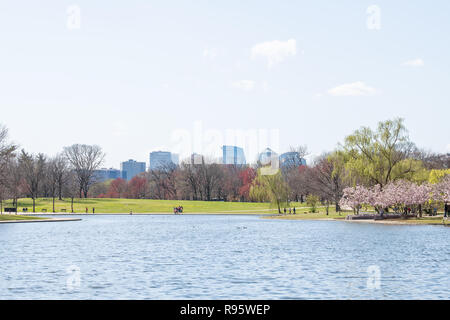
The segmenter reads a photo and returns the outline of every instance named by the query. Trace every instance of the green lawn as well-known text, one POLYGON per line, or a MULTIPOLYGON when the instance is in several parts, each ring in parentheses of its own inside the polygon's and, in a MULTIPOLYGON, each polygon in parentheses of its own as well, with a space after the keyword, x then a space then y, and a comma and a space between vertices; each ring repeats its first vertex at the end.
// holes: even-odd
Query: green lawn
POLYGON ((0 217, 0 221, 4 221, 19 220, 33 220, 40 219, 42 218, 36 217, 24 216, 12 214, 1 214, 0 217))
MULTIPOLYGON (((293 220, 316 220, 325 219, 340 220, 344 220, 347 215, 352 215, 354 211, 344 211, 340 213, 336 213, 335 209, 330 207, 329 213, 330 214, 326 215, 325 208, 320 207, 316 213, 311 213, 310 210, 311 209, 303 208, 297 211, 297 214, 286 214, 267 216, 266 218, 272 219, 293 220)), ((405 224, 412 225, 410 224, 420 225, 418 224, 439 225, 446 225, 450 226, 450 220, 443 220, 442 216, 438 217, 434 216, 424 216, 421 218, 395 219, 388 219, 380 221, 377 221, 377 223, 384 223, 405 224)), ((365 220, 356 220, 360 222, 365 220)))
MULTIPOLYGON (((173 207, 180 205, 184 207, 184 213, 254 213, 258 214, 265 213, 276 213, 276 210, 267 203, 228 202, 217 201, 159 200, 137 199, 94 199, 74 199, 74 209, 75 213, 85 213, 87 206, 89 213, 92 213, 92 208, 95 207, 95 213, 129 213, 131 209, 135 213, 173 213, 173 207)), ((49 214, 52 212, 52 199, 44 198, 40 198, 36 200, 36 212, 41 212, 45 208, 49 214)), ((56 212, 61 212, 65 208, 67 213, 71 212, 71 199, 65 199, 61 201, 57 200, 55 206, 56 212)), ((22 208, 28 208, 28 213, 32 212, 32 200, 28 198, 26 199, 19 199, 18 206, 18 211, 22 213, 22 208)), ((4 202, 4 207, 12 206, 12 202, 9 200, 4 202)), ((296 207, 305 206, 305 204, 293 203, 291 205, 296 207)))

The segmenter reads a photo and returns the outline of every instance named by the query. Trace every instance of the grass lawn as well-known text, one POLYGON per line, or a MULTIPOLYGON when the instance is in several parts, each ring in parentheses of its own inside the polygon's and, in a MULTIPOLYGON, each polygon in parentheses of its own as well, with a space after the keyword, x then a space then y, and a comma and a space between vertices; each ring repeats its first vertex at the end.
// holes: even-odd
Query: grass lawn
POLYGON ((324 207, 317 208, 317 212, 312 213, 310 208, 306 207, 303 207, 296 210, 296 214, 289 214, 283 215, 285 214, 270 216, 266 218, 274 219, 297 220, 307 220, 330 219, 335 219, 344 220, 348 214, 353 214, 353 211, 343 211, 339 213, 336 212, 335 207, 330 206, 328 216, 324 207))
MULTIPOLYGON (((180 205, 184 207, 184 213, 240 213, 253 214, 276 213, 276 210, 267 203, 228 202, 216 201, 160 200, 138 199, 92 199, 74 199, 74 209, 75 213, 85 213, 87 207, 89 213, 92 213, 92 208, 95 207, 95 213, 129 213, 131 209, 135 213, 173 213, 173 207, 180 205)), ((41 212, 45 208, 49 214, 52 212, 52 199, 44 198, 40 198, 36 200, 36 212, 41 212)), ((56 200, 55 205, 56 212, 61 212, 64 208, 68 214, 71 212, 71 199, 63 199, 62 201, 56 200)), ((18 200, 18 211, 22 213, 22 208, 28 208, 28 213, 32 213, 32 200, 28 198, 18 200)), ((307 204, 292 203, 291 206, 301 207, 305 207, 307 204)), ((12 206, 11 200, 4 201, 4 207, 12 206)))
POLYGON ((12 214, 1 214, 0 217, 0 221, 4 221, 19 220, 30 220, 43 219, 38 217, 23 216, 12 214))
MULTIPOLYGON (((318 220, 325 219, 340 220, 344 220, 347 215, 352 215, 354 211, 344 211, 340 213, 336 213, 335 209, 330 207, 329 214, 330 215, 326 215, 325 208, 318 208, 318 212, 312 214, 308 208, 303 208, 297 211, 296 215, 291 214, 287 214, 268 216, 264 218, 271 219, 294 220, 318 220)), ((393 224, 405 224, 412 225, 410 224, 419 225, 446 225, 450 226, 450 220, 443 220, 442 216, 424 216, 421 218, 395 219, 389 219, 376 221, 372 220, 356 220, 356 222, 369 222, 393 224)))

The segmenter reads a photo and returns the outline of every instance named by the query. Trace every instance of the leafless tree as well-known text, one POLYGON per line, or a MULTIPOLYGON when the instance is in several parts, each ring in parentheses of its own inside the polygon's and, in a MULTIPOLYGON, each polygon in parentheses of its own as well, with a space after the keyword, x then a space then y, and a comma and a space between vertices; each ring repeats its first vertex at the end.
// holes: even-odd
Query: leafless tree
POLYGON ((17 146, 11 143, 9 143, 8 138, 8 129, 0 124, 0 184, 5 183, 6 176, 7 172, 6 168, 10 159, 14 157, 17 146))
POLYGON ((55 199, 58 195, 59 200, 62 200, 63 187, 67 181, 69 172, 67 159, 61 155, 57 155, 49 160, 46 170, 46 177, 47 187, 49 194, 52 198, 53 208, 53 212, 55 212, 55 199))
POLYGON ((327 214, 330 203, 334 203, 336 208, 336 212, 340 212, 339 202, 342 196, 344 187, 343 177, 339 170, 336 170, 335 165, 336 165, 330 155, 325 154, 317 159, 313 167, 309 170, 308 175, 309 188, 312 193, 320 197, 325 202, 327 214))
POLYGON ((19 159, 20 170, 22 171, 26 190, 26 193, 32 198, 33 202, 33 212, 35 212, 35 202, 37 197, 39 196, 40 188, 43 182, 45 176, 46 160, 45 156, 43 154, 39 154, 35 156, 26 152, 22 149, 19 159))
POLYGON ((150 188, 153 192, 151 192, 155 198, 160 199, 174 199, 176 195, 176 182, 177 166, 172 163, 162 164, 156 169, 149 171, 148 176, 150 188))
POLYGON ((67 197, 71 199, 71 212, 74 213, 74 206, 73 208, 74 203, 74 199, 78 194, 79 196, 79 180, 77 174, 73 171, 69 171, 66 178, 65 182, 63 186, 62 193, 64 197, 67 197))
POLYGON ((14 206, 17 214, 18 201, 19 197, 24 194, 24 187, 23 174, 19 163, 16 158, 12 158, 6 163, 5 170, 6 168, 5 181, 4 185, 6 188, 7 194, 12 198, 14 206))
POLYGON ((100 146, 94 145, 75 144, 64 148, 64 155, 68 160, 77 177, 79 186, 79 193, 80 199, 83 195, 87 198, 90 186, 95 182, 94 171, 100 167, 104 160, 105 155, 100 146))

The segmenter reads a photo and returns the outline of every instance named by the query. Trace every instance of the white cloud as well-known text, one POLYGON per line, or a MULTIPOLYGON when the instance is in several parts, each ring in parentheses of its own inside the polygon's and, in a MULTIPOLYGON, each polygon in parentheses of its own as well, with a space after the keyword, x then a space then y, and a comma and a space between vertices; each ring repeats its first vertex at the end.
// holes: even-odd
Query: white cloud
POLYGON ((376 89, 367 85, 363 82, 359 81, 351 83, 345 84, 343 84, 338 86, 329 90, 328 89, 328 94, 332 95, 333 96, 362 96, 373 95, 377 93, 376 89))
POLYGON ((290 39, 286 41, 280 41, 278 40, 260 43, 252 47, 251 52, 251 58, 254 59, 258 57, 262 57, 267 59, 268 67, 270 68, 276 64, 280 63, 287 57, 296 55, 296 39, 290 39))
POLYGON ((402 64, 403 66, 412 67, 423 67, 425 64, 423 60, 419 58, 411 60, 405 62, 402 64))
POLYGON ((253 90, 255 86, 255 82, 251 80, 240 80, 232 83, 233 88, 237 88, 245 91, 249 91, 253 90))

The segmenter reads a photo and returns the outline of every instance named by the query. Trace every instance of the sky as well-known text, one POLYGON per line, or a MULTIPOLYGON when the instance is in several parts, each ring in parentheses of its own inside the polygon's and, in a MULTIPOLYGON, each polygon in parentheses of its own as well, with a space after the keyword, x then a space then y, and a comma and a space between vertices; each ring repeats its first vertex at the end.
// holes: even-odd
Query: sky
POLYGON ((284 1, 249 0, 245 1, 136 1, 23 1, 0 1, 0 123, 8 127, 11 140, 30 152, 54 155, 67 146, 76 143, 100 145, 106 154, 105 167, 120 168, 120 162, 130 159, 148 162, 150 151, 165 150, 180 153, 182 158, 192 152, 219 157, 221 144, 234 144, 243 147, 249 161, 255 159, 258 152, 269 147, 280 153, 300 145, 307 145, 311 157, 332 150, 350 134, 361 126, 375 127, 379 121, 402 117, 413 141, 420 147, 437 152, 450 152, 450 19, 450 2, 445 0, 427 1, 356 1, 352 0, 284 1))

